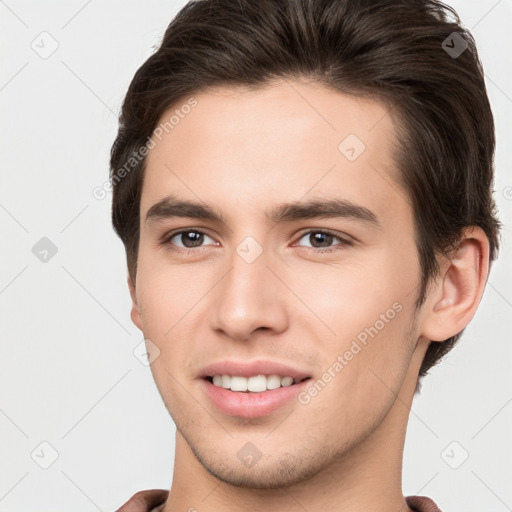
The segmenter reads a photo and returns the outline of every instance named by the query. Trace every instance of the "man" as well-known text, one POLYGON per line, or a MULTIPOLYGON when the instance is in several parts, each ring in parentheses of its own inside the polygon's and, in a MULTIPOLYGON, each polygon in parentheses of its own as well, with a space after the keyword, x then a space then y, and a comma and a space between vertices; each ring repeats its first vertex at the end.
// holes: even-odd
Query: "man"
POLYGON ((144 334, 153 377, 177 429, 172 489, 142 491, 131 498, 120 511, 300 511, 438 511, 435 501, 425 496, 403 496, 401 486, 403 448, 411 402, 428 370, 454 346, 477 309, 498 245, 499 225, 492 196, 494 125, 474 41, 451 9, 435 1, 279 0, 207 0, 188 3, 169 25, 160 48, 137 72, 126 95, 111 159, 114 226, 126 248, 132 320, 144 334))

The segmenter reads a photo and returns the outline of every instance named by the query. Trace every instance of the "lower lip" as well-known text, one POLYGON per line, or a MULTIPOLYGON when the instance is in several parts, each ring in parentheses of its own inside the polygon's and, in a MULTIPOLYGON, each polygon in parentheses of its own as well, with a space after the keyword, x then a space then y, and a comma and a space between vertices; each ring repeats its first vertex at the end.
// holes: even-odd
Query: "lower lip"
POLYGON ((255 418, 268 415, 277 410, 291 400, 297 397, 298 393, 307 385, 310 379, 308 379, 292 385, 257 393, 234 392, 230 390, 216 386, 206 379, 202 379, 202 383, 206 394, 217 408, 226 415, 248 418, 255 418))

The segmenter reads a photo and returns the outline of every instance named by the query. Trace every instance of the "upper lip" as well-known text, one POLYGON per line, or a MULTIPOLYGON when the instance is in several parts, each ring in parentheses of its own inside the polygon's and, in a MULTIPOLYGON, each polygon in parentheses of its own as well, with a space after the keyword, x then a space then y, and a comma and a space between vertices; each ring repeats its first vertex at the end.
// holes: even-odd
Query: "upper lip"
POLYGON ((311 376, 307 373, 284 364, 270 361, 261 360, 249 361, 233 361, 225 360, 212 363, 203 368, 199 374, 199 378, 212 377, 216 375, 225 375, 249 377, 259 375, 278 375, 282 377, 288 376, 297 379, 303 379, 311 376))

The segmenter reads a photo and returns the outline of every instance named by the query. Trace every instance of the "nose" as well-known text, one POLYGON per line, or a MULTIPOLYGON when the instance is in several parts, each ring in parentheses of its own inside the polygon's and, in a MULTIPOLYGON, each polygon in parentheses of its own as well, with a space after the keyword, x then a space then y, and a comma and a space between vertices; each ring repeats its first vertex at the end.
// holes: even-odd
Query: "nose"
POLYGON ((280 280, 276 276, 277 272, 265 250, 253 261, 245 258, 235 251, 231 260, 231 268, 215 288, 210 311, 211 328, 218 333, 222 333, 230 338, 241 341, 248 341, 253 337, 253 333, 258 330, 268 330, 275 334, 284 331, 288 325, 288 316, 285 302, 286 298, 285 288, 280 280))

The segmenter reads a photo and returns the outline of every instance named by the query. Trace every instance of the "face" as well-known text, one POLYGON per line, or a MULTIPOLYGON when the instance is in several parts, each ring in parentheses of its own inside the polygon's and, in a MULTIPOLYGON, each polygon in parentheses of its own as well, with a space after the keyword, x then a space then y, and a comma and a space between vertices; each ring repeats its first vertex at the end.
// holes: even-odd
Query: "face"
MULTIPOLYGON (((194 97, 197 103, 155 142, 147 158, 140 209, 140 241, 131 319, 142 329, 151 353, 160 353, 151 364, 154 380, 183 440, 208 472, 229 483, 257 487, 281 487, 313 476, 350 453, 361 441, 369 440, 389 414, 405 382, 417 377, 409 363, 419 347, 413 306, 419 292, 420 267, 414 239, 413 214, 405 192, 397 182, 398 171, 391 156, 394 134, 394 122, 382 103, 347 96, 312 83, 275 83, 257 91, 213 88, 194 97)), ((162 118, 163 123, 173 114, 169 110, 162 118)))

